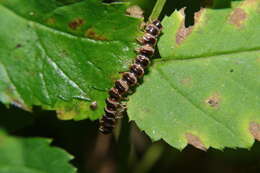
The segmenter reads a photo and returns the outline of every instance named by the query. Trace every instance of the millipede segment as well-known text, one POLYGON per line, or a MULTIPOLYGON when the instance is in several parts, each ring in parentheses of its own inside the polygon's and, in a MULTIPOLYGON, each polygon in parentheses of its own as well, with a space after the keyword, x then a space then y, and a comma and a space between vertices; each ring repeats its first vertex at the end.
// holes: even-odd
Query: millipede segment
POLYGON ((124 72, 121 79, 117 80, 114 87, 108 91, 109 96, 106 100, 106 106, 104 109, 105 112, 100 121, 99 128, 100 132, 104 134, 108 134, 112 133, 114 127, 115 127, 117 119, 121 117, 120 115, 124 107, 121 102, 125 97, 128 93, 130 88, 134 87, 138 84, 138 80, 139 80, 144 76, 145 70, 149 65, 151 60, 150 58, 154 55, 156 43, 159 36, 161 32, 162 28, 161 22, 159 20, 155 20, 150 23, 146 24, 144 31, 144 35, 140 38, 136 39, 141 46, 137 50, 137 55, 135 59, 133 64, 129 68, 129 72, 124 72))

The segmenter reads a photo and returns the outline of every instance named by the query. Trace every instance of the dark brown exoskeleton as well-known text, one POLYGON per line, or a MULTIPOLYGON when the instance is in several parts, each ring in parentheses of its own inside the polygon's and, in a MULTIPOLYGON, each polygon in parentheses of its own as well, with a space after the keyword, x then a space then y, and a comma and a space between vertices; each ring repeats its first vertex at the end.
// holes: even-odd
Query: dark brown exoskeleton
POLYGON ((146 45, 147 44, 148 45, 155 46, 157 41, 156 37, 148 33, 146 33, 140 38, 136 40, 142 45, 146 45))
POLYGON ((147 56, 143 55, 138 55, 135 60, 135 64, 137 64, 141 65, 144 69, 148 67, 150 63, 150 60, 147 56))
POLYGON ((158 36, 161 34, 162 26, 159 20, 155 20, 150 23, 146 25, 144 30, 145 32, 143 36, 136 40, 140 43, 141 47, 137 49, 137 54, 138 54, 133 63, 129 68, 129 72, 124 72, 121 79, 117 80, 114 87, 109 90, 109 96, 106 100, 106 106, 104 109, 105 112, 103 116, 100 121, 100 125, 99 130, 104 134, 110 134, 115 126, 117 119, 121 117, 122 110, 126 110, 125 109, 121 102, 124 97, 129 91, 129 88, 137 86, 138 80, 142 78, 145 72, 145 69, 149 66, 151 57, 154 53, 154 48, 156 45, 158 36))

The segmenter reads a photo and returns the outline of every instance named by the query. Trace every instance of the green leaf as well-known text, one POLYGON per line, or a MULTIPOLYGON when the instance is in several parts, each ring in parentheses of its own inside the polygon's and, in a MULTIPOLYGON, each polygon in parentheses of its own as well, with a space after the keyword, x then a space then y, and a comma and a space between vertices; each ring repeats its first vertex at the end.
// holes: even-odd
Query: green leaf
POLYGON ((12 137, 8 136, 2 131, 0 131, 0 153, 1 151, 0 160, 0 172, 3 173, 55 173, 59 172, 66 173, 75 173, 76 169, 71 166, 68 162, 72 159, 72 156, 68 154, 64 151, 58 148, 50 146, 50 140, 41 138, 24 138, 26 139, 16 137, 12 137))
POLYGON ((179 149, 183 149, 188 143, 200 149, 205 150, 211 147, 219 149, 226 147, 237 148, 235 147, 247 148, 251 147, 255 139, 260 140, 260 40, 260 15, 259 11, 260 7, 260 1, 249 0, 241 2, 235 2, 232 9, 221 9, 217 10, 209 9, 203 9, 196 14, 195 26, 188 28, 184 28, 184 18, 181 12, 176 12, 170 17, 166 17, 163 22, 164 32, 159 42, 159 49, 162 59, 155 62, 150 72, 145 78, 143 84, 138 88, 136 93, 131 97, 128 106, 130 119, 136 121, 140 128, 145 131, 153 140, 163 139, 171 145, 179 149))
POLYGON ((96 119, 103 114, 104 101, 107 96, 107 91, 113 84, 114 80, 119 77, 119 72, 126 71, 132 59, 135 55, 133 50, 136 47, 135 38, 140 34, 139 27, 141 20, 124 15, 129 4, 125 3, 102 4, 96 0, 90 0, 78 2, 72 1, 66 5, 60 2, 53 0, 11 0, 13 1, 0 0, 0 78, 0 100, 6 104, 10 103, 27 110, 31 110, 32 106, 36 105, 51 110, 57 110, 58 116, 62 119, 69 119, 73 118, 78 120, 87 118, 96 119), (94 110, 90 109, 90 104, 95 101, 97 102, 97 109, 94 110))

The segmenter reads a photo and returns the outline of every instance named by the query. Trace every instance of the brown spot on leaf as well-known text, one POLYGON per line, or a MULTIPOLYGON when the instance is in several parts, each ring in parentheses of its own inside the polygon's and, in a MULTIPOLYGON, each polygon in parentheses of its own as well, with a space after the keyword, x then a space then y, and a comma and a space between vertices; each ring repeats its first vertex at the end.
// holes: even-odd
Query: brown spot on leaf
POLYGON ((54 18, 50 18, 48 19, 47 19, 46 23, 52 25, 56 23, 56 19, 54 18))
POLYGON ((217 94, 215 94, 211 96, 206 99, 205 102, 207 104, 214 108, 215 108, 219 107, 220 101, 220 96, 217 94))
POLYGON ((192 83, 192 79, 190 78, 186 78, 181 80, 181 84, 187 87, 191 87, 192 83))
POLYGON ((188 142, 188 144, 189 144, 201 150, 206 151, 207 149, 203 143, 202 143, 201 139, 197 136, 194 135, 190 133, 186 133, 185 135, 188 142))
POLYGON ((69 23, 69 27, 74 30, 75 30, 84 24, 84 20, 79 18, 80 19, 76 19, 72 21, 69 23))
POLYGON ((92 39, 97 40, 107 40, 107 38, 106 37, 102 35, 98 35, 93 28, 89 28, 85 33, 85 36, 92 39))
POLYGON ((23 46, 21 44, 17 44, 16 47, 17 48, 21 48, 23 46))
POLYGON ((256 140, 260 141, 260 124, 259 124, 255 122, 251 122, 249 126, 250 133, 251 133, 256 140))
MULTIPOLYGON (((201 17, 201 15, 204 10, 203 7, 201 10, 195 13, 194 17, 195 21, 194 19, 194 24, 193 26, 185 27, 185 22, 184 20, 182 21, 179 29, 176 34, 176 41, 177 45, 180 45, 191 33, 194 27, 199 21, 201 17)), ((181 13, 183 12, 183 8, 180 12, 181 13)))
POLYGON ((61 58, 64 58, 69 56, 69 54, 67 50, 63 50, 59 51, 59 54, 61 58))
POLYGON ((177 33, 176 38, 176 43, 179 45, 185 40, 188 35, 192 32, 193 26, 191 26, 187 28, 185 27, 184 20, 181 25, 181 27, 177 33))
POLYGON ((257 0, 247 0, 243 3, 248 4, 257 3, 257 0))
POLYGON ((260 63, 260 58, 258 58, 257 57, 256 62, 260 63))
POLYGON ((230 24, 235 25, 237 27, 241 27, 241 26, 247 17, 247 16, 246 12, 242 9, 240 8, 236 8, 232 13, 229 19, 230 24))
POLYGON ((135 5, 133 6, 132 6, 128 8, 127 7, 126 14, 129 16, 139 18, 143 18, 143 11, 139 6, 135 5))

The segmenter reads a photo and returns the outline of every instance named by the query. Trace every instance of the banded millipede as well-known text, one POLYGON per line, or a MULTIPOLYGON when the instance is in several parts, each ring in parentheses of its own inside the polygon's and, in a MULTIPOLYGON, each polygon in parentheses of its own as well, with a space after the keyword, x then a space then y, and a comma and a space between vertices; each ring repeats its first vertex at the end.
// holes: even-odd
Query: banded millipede
POLYGON ((104 109, 105 112, 100 121, 100 125, 99 129, 101 133, 106 134, 111 133, 116 124, 116 120, 120 117, 120 112, 123 108, 121 102, 124 97, 128 92, 130 88, 136 86, 138 83, 138 78, 139 80, 144 76, 145 70, 149 65, 151 56, 153 56, 155 50, 154 48, 157 42, 157 40, 162 30, 162 26, 159 20, 155 20, 148 24, 147 24, 144 30, 144 34, 141 38, 137 40, 141 46, 137 51, 137 56, 134 62, 130 67, 128 72, 123 73, 122 78, 116 81, 114 87, 109 90, 109 96, 106 100, 106 106, 104 109))

